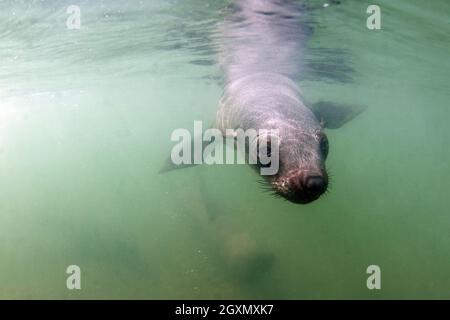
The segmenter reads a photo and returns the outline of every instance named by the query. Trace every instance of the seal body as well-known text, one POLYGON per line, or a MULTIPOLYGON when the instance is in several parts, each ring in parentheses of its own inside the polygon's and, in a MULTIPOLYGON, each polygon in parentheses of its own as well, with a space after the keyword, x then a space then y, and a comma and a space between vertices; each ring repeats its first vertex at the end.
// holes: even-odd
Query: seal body
POLYGON ((295 203, 308 203, 320 197, 327 189, 328 177, 325 167, 325 161, 328 151, 328 141, 320 121, 305 103, 296 81, 302 72, 301 61, 306 41, 310 31, 302 21, 307 11, 301 6, 289 1, 273 0, 238 0, 234 6, 232 15, 219 27, 220 47, 219 61, 224 77, 224 90, 216 117, 216 127, 225 134, 227 129, 260 130, 278 129, 279 135, 278 140, 279 146, 279 171, 267 179, 275 193, 295 203))

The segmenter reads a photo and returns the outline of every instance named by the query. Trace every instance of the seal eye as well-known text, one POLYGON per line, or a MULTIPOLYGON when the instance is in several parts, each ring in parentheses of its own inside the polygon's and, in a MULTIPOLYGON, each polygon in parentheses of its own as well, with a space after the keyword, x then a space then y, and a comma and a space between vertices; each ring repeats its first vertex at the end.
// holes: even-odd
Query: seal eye
POLYGON ((271 162, 270 162, 272 155, 272 153, 271 142, 269 138, 268 141, 263 149, 259 142, 258 144, 257 153, 258 160, 258 164, 263 167, 269 167, 271 166, 271 162), (264 157, 265 161, 261 159, 261 155, 264 157))
POLYGON ((320 143, 320 151, 324 159, 326 159, 328 154, 329 148, 329 143, 327 138, 324 134, 321 138, 320 143))

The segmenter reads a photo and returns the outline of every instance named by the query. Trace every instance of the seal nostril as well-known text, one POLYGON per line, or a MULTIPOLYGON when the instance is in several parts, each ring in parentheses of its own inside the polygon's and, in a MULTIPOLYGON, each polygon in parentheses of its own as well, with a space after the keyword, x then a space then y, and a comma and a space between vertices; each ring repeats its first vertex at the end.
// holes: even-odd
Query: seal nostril
POLYGON ((310 176, 306 178, 305 186, 306 188, 308 193, 315 194, 319 195, 325 191, 326 187, 326 182, 324 178, 320 176, 310 176))

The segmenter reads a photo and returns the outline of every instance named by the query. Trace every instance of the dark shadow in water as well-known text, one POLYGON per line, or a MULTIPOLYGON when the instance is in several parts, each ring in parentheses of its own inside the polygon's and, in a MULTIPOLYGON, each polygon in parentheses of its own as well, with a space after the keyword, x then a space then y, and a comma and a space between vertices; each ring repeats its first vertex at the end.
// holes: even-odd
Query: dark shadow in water
POLYGON ((274 253, 261 251, 262 252, 251 252, 246 255, 241 257, 231 265, 229 267, 230 275, 235 279, 242 283, 249 284, 253 284, 264 279, 271 272, 275 262, 275 257, 274 253))

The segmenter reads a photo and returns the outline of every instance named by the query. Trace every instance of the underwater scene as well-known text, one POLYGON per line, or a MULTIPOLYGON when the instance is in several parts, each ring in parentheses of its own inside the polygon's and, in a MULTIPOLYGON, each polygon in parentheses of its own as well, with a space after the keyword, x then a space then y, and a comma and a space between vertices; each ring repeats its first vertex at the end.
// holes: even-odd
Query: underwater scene
POLYGON ((294 1, 276 0, 0 0, 0 299, 450 299, 450 150, 447 145, 450 138, 450 1, 388 0, 294 1), (179 140, 175 132, 192 133, 199 122, 203 131, 215 127, 214 133, 230 128, 280 129, 277 135, 269 135, 272 154, 278 140, 277 173, 264 177, 259 172, 268 166, 233 163, 177 166, 170 159, 179 140))

